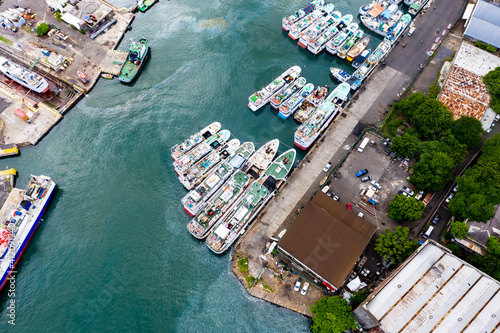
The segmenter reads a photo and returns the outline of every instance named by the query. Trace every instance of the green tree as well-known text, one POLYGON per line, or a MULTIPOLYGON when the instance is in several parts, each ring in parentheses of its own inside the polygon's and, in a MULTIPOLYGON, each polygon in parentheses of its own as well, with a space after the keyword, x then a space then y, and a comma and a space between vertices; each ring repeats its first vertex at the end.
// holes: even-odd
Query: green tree
POLYGON ((454 237, 458 239, 465 239, 467 236, 467 232, 468 234, 469 227, 466 223, 457 221, 456 221, 452 223, 451 222, 451 226, 450 230, 454 237))
POLYGON ((365 301, 368 295, 368 292, 364 291, 358 291, 354 293, 353 293, 350 298, 349 301, 350 304, 353 309, 357 308, 363 301, 365 301))
POLYGON ((490 106, 495 112, 500 113, 500 67, 498 67, 486 74, 483 78, 484 83, 487 87, 492 99, 491 98, 490 106))
POLYGON ((403 261, 411 255, 419 246, 417 239, 410 240, 410 233, 407 227, 396 226, 394 233, 387 228, 385 231, 386 234, 380 234, 376 242, 375 251, 385 260, 390 260, 394 263, 398 263, 403 261))
POLYGON ((397 108, 406 118, 410 120, 413 116, 413 115, 420 105, 424 103, 427 99, 426 95, 424 93, 416 92, 418 93, 414 93, 407 99, 403 99, 397 104, 397 108))
POLYGON ((492 236, 488 238, 487 245, 488 253, 497 257, 500 258, 500 242, 498 237, 492 236))
POLYGON ((324 296, 312 306, 310 310, 314 315, 311 325, 311 331, 314 333, 321 333, 325 332, 334 333, 342 333, 348 330, 352 330, 357 326, 356 321, 352 313, 352 309, 344 298, 337 296, 324 296))
POLYGON ((420 190, 427 192, 436 192, 442 189, 444 185, 451 177, 452 172, 455 166, 455 164, 451 157, 441 151, 433 154, 425 153, 420 156, 420 160, 413 167, 413 174, 410 178, 410 182, 416 186, 420 190))
POLYGON ((475 118, 466 116, 461 116, 455 123, 452 129, 452 133, 457 140, 461 143, 466 145, 470 149, 477 147, 481 142, 482 137, 484 133, 482 126, 480 121, 475 118))
POLYGON ((418 150, 419 144, 419 139, 414 136, 407 134, 400 137, 396 137, 392 140, 393 144, 391 148, 391 151, 395 152, 398 157, 414 157, 418 150))
POLYGON ((407 197, 403 195, 396 195, 392 202, 389 205, 390 210, 387 216, 392 219, 396 221, 414 221, 420 219, 425 207, 423 202, 419 201, 412 197, 407 197))
POLYGON ((44 22, 42 22, 36 27, 36 31, 37 35, 41 36, 45 35, 48 32, 50 28, 48 24, 44 22))
POLYGON ((488 161, 496 163, 500 163, 498 156, 500 156, 500 133, 496 133, 492 138, 486 140, 483 148, 481 157, 481 161, 485 162, 488 161))
POLYGON ((429 140, 432 139, 437 138, 441 132, 452 128, 454 122, 452 114, 439 100, 428 98, 418 108, 413 114, 409 120, 414 126, 420 134, 422 138, 429 140))

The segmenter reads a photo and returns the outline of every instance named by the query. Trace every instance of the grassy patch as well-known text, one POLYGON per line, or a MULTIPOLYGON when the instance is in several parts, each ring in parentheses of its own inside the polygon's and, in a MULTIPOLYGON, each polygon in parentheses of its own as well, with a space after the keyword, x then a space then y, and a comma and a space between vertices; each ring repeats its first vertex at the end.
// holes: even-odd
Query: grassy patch
POLYGON ((255 282, 256 278, 251 275, 249 275, 245 277, 245 279, 247 283, 248 288, 250 288, 255 282))
POLYGON ((1 41, 9 45, 13 45, 13 42, 10 40, 2 36, 0 36, 0 41, 1 41))
POLYGON ((248 258, 245 257, 238 260, 238 264, 239 270, 241 273, 245 273, 249 271, 248 262, 248 258))
POLYGON ((272 293, 274 292, 274 289, 270 287, 270 286, 263 282, 262 283, 262 284, 265 290, 266 290, 272 293))
POLYGON ((455 55, 455 53, 454 53, 449 57, 445 58, 445 61, 449 61, 450 62, 454 59, 455 55))

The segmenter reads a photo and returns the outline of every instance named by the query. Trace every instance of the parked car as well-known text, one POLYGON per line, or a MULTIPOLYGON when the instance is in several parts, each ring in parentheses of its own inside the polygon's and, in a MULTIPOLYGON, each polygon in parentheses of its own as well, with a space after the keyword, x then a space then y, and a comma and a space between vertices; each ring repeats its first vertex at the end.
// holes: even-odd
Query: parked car
POLYGON ((409 196, 413 196, 414 195, 414 191, 413 191, 407 187, 405 186, 403 186, 403 191, 407 193, 409 196))
POLYGON ((356 173, 357 178, 358 177, 359 177, 363 175, 368 173, 368 170, 366 169, 364 169, 359 171, 356 173))
POLYGON ((309 282, 305 282, 302 289, 300 293, 302 294, 300 295, 306 295, 307 291, 309 287, 309 282))
POLYGON ((448 203, 449 203, 452 198, 454 197, 454 193, 452 193, 446 198, 445 202, 448 203))
POLYGON ((433 51, 435 51, 438 45, 439 44, 434 44, 432 45, 430 50, 433 51))
POLYGON ((436 38, 434 42, 435 43, 437 43, 435 44, 439 43, 440 39, 440 36, 436 37, 436 38))
POLYGON ((339 197, 337 195, 336 196, 334 192, 333 194, 333 198, 335 201, 339 201, 339 197))
POLYGON ((492 129, 492 127, 489 128, 485 131, 488 133, 490 133, 492 129))
POLYGON ((372 177, 370 176, 366 176, 362 178, 361 181, 364 182, 365 182, 372 179, 372 177))
POLYGON ((352 210, 352 207, 351 203, 347 203, 346 206, 349 210, 352 210))
POLYGON ((450 24, 452 23, 448 24, 447 29, 448 30, 450 30, 452 28, 452 24, 450 24))
POLYGON ((495 127, 496 123, 494 121, 491 125, 491 127, 495 127))
POLYGON ((494 121, 499 121, 500 119, 500 114, 497 114, 494 119, 494 121))
POLYGON ((332 164, 331 162, 328 162, 325 167, 324 166, 323 172, 328 172, 329 168, 333 165, 332 164))
POLYGON ((453 192, 457 192, 458 188, 458 185, 457 185, 453 188, 453 192))
POLYGON ((436 224, 438 223, 440 219, 440 215, 438 213, 433 219, 431 222, 432 224, 436 224))
POLYGON ((447 31, 445 30, 443 30, 441 34, 442 38, 443 37, 446 35, 447 31))
POLYGON ((299 277, 296 282, 296 283, 294 287, 294 291, 298 292, 300 290, 301 282, 302 284, 302 279, 299 277))
POLYGON ((399 190, 398 193, 398 195, 403 195, 407 197, 408 197, 408 193, 404 192, 403 190, 399 190))
POLYGON ((371 183, 375 188, 380 189, 381 189, 381 185, 375 181, 373 180, 372 179, 371 183))

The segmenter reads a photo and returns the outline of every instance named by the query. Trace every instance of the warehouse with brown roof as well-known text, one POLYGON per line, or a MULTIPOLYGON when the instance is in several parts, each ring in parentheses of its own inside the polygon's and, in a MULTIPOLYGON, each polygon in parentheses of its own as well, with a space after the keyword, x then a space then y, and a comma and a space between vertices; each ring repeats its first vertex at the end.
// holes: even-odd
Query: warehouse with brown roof
POLYGON ((338 289, 343 285, 351 270, 369 242, 377 227, 351 211, 324 193, 319 191, 314 197, 302 210, 292 225, 278 243, 277 252, 279 259, 292 268, 313 281, 330 289, 338 289))

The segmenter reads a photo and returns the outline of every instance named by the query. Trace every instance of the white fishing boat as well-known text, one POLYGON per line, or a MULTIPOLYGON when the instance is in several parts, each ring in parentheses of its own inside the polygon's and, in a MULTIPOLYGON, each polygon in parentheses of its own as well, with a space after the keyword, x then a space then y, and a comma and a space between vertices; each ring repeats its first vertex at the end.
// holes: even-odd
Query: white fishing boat
POLYGON ((303 7, 291 15, 289 16, 285 16, 282 20, 282 27, 285 31, 289 30, 291 25, 307 15, 307 14, 311 13, 314 9, 316 9, 324 4, 324 0, 314 0, 307 4, 303 7))
POLYGON ((331 40, 326 44, 326 51, 332 55, 335 55, 337 52, 348 39, 357 31, 359 27, 357 23, 352 22, 347 26, 345 30, 344 30, 338 34, 331 40))
POLYGON ((355 31, 351 37, 342 45, 337 52, 337 56, 342 59, 346 58, 348 53, 354 45, 358 43, 358 41, 360 41, 363 36, 364 32, 360 29, 356 31, 355 31))
POLYGON ((329 90, 328 86, 318 86, 305 100, 298 108, 294 114, 294 120, 300 123, 307 121, 321 103, 327 98, 329 90))
POLYGON ((260 178, 253 182, 241 197, 219 220, 214 226, 206 240, 206 244, 214 253, 219 254, 224 253, 237 239, 240 235, 244 233, 246 228, 255 218, 272 197, 274 193, 286 178, 293 166, 296 157, 296 153, 295 149, 290 149, 282 154, 271 164, 260 178))
POLYGON ((359 14, 362 16, 366 15, 378 4, 383 2, 385 0, 374 0, 369 3, 369 4, 361 6, 359 9, 359 14))
POLYGON ((348 14, 340 18, 338 22, 333 24, 323 31, 319 36, 314 39, 309 41, 309 44, 307 48, 310 52, 316 55, 317 54, 324 50, 328 42, 333 38, 340 32, 345 29, 347 25, 351 23, 353 19, 352 15, 348 14))
POLYGON ((294 40, 296 40, 300 37, 300 33, 306 29, 318 20, 329 14, 334 8, 334 4, 328 3, 315 10, 314 11, 295 23, 290 27, 288 36, 294 40))
POLYGON ((209 175, 212 170, 224 160, 233 155, 240 145, 240 141, 237 139, 232 139, 223 147, 220 150, 211 152, 187 169, 178 177, 180 182, 182 183, 187 190, 192 190, 195 186, 199 184, 209 175))
POLYGON ((343 83, 338 86, 335 89, 317 109, 309 119, 309 120, 301 125, 295 133, 294 138, 294 144, 301 149, 304 150, 308 149, 319 136, 329 125, 340 111, 343 104, 347 99, 351 87, 347 83, 343 83))
POLYGON ((171 150, 171 157, 176 160, 199 144, 213 135, 218 132, 221 128, 221 124, 218 122, 214 122, 193 135, 183 142, 172 147, 171 150))
POLYGON ((314 89, 314 85, 311 83, 307 83, 301 90, 296 92, 285 102, 280 106, 278 116, 281 118, 286 119, 297 110, 297 109, 303 102, 312 92, 314 89))
POLYGON ((404 0, 404 4, 410 7, 410 6, 414 4, 416 0, 404 0))
POLYGON ((200 212, 207 202, 228 179, 232 174, 242 166, 255 151, 255 145, 251 142, 246 142, 237 149, 234 155, 229 158, 216 168, 201 184, 197 186, 182 198, 181 201, 184 210, 189 216, 193 217, 200 212))
POLYGON ((263 173, 269 166, 274 158, 278 150, 279 146, 279 139, 274 139, 268 142, 253 154, 246 162, 242 167, 242 171, 246 172, 252 179, 256 179, 260 177, 263 173))
POLYGON ((260 91, 256 92, 249 97, 249 102, 248 106, 251 110, 255 112, 266 104, 274 93, 275 93, 280 89, 286 84, 289 84, 294 81, 300 76, 301 72, 301 68, 298 66, 293 66, 283 73, 277 78, 260 91))
POLYGON ((302 89, 306 83, 306 79, 304 77, 300 77, 286 88, 285 87, 283 88, 274 95, 271 97, 270 102, 271 107, 276 110, 280 107, 283 102, 285 101, 296 92, 302 89))
POLYGON ((224 146, 230 136, 230 130, 222 130, 212 136, 178 159, 173 162, 174 169, 179 176, 192 165, 199 161, 202 158, 214 150, 218 150, 224 146))
POLYGON ((396 25, 389 31, 384 40, 392 44, 400 37, 403 32, 411 22, 411 15, 405 13, 396 25))
MULTIPOLYGON (((328 15, 319 19, 313 24, 308 28, 301 32, 299 38, 298 45, 303 48, 307 48, 310 40, 314 39, 318 36, 327 28, 331 25, 335 23, 339 20, 341 16, 340 12, 336 11, 331 13, 328 15)), ((333 4, 332 7, 333 9, 333 4)))
POLYGON ((415 0, 413 4, 410 7, 408 11, 408 13, 412 15, 416 15, 425 5, 428 1, 429 0, 415 0))
POLYGON ((350 75, 346 72, 340 68, 332 67, 331 66, 330 71, 332 75, 338 82, 343 83, 347 81, 350 77, 350 75))

